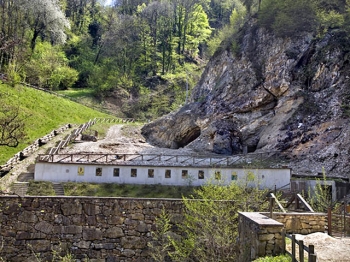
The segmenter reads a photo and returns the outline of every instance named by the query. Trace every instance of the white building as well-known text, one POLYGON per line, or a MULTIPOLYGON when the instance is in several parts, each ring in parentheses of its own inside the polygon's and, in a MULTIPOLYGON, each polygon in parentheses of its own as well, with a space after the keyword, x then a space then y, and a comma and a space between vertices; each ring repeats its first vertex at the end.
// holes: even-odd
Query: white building
POLYGON ((274 168, 260 169, 236 168, 229 164, 232 158, 203 158, 184 156, 169 156, 135 155, 128 155, 86 154, 84 155, 60 155, 40 156, 36 164, 34 179, 40 181, 63 182, 115 183, 122 184, 156 184, 180 186, 188 185, 199 186, 209 182, 214 183, 230 184, 233 181, 251 186, 258 186, 261 188, 277 189, 289 185, 292 171, 288 168, 274 168))

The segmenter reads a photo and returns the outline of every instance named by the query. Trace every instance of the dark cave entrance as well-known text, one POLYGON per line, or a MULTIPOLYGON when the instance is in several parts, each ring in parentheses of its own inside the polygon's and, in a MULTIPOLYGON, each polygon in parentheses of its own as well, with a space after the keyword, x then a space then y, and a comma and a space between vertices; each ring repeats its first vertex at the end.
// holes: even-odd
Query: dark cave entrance
POLYGON ((182 135, 182 137, 178 140, 173 142, 173 144, 172 148, 176 149, 181 148, 186 146, 190 143, 196 139, 200 136, 201 132, 200 128, 197 126, 189 130, 188 131, 186 134, 182 135))

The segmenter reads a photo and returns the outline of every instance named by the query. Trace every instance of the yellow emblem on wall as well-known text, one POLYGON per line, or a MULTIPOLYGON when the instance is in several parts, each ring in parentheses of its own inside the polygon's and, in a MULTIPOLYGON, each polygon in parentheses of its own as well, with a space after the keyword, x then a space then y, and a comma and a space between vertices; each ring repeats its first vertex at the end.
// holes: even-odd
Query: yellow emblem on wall
POLYGON ((84 174, 84 167, 78 167, 78 175, 83 176, 84 174))

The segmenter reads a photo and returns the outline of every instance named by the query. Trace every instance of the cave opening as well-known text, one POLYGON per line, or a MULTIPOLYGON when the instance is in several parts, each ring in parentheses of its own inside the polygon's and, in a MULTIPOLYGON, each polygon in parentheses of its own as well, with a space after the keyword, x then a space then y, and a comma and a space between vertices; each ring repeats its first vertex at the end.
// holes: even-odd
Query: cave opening
POLYGON ((247 147, 247 151, 248 153, 252 153, 256 151, 257 149, 257 145, 248 145, 247 147))
POLYGON ((186 146, 190 143, 196 139, 200 136, 201 132, 200 128, 197 126, 191 129, 185 134, 177 141, 174 141, 176 145, 175 148, 175 149, 182 148, 186 146))

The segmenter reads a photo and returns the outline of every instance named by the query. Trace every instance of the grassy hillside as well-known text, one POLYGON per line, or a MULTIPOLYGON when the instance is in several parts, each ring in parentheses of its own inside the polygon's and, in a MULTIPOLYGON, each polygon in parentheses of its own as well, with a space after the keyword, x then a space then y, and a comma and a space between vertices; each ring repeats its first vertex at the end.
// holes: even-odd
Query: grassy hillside
POLYGON ((16 148, 4 147, 5 146, 0 147, 0 165, 3 164, 16 153, 23 149, 37 139, 45 135, 55 129, 67 123, 76 124, 80 124, 96 117, 108 117, 108 115, 89 108, 80 104, 71 101, 54 95, 30 88, 21 86, 13 87, 0 83, 0 92, 5 94, 9 98, 7 102, 15 105, 19 105, 22 116, 25 120, 27 139, 16 148))

